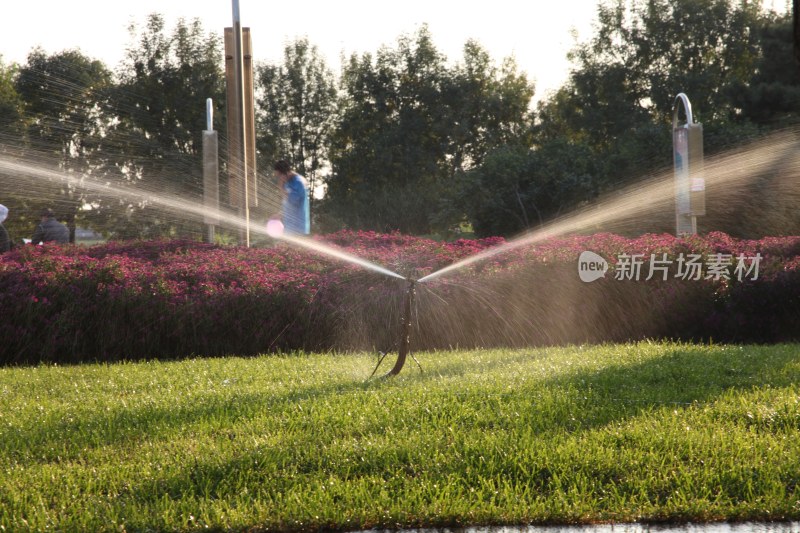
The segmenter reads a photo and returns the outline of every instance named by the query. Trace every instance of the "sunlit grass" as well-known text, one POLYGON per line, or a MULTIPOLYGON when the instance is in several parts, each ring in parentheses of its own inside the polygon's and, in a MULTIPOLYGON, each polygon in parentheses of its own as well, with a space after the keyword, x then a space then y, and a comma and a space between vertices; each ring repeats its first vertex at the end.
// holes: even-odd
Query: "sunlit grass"
POLYGON ((601 521, 770 520, 800 519, 800 347, 794 345, 747 347, 640 343, 629 345, 430 353, 418 354, 424 374, 411 363, 396 380, 365 382, 376 360, 368 355, 303 355, 280 357, 205 359, 173 362, 0 369, 0 528, 7 530, 86 530, 299 529, 540 523, 580 523, 601 521))

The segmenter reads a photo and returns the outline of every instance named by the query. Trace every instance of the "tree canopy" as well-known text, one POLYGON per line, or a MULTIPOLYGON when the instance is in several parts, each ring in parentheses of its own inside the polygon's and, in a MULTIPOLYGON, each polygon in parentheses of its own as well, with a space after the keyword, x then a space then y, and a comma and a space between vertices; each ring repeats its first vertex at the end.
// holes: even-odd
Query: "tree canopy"
MULTIPOLYGON (((286 44, 282 63, 256 63, 257 146, 262 170, 279 158, 286 158, 326 196, 313 207, 316 232, 344 227, 423 234, 446 234, 469 226, 479 235, 510 235, 538 226, 656 169, 671 165, 671 119, 676 93, 686 92, 705 131, 706 154, 712 154, 770 130, 796 124, 800 110, 800 69, 794 56, 792 15, 765 11, 760 3, 729 0, 600 0, 594 34, 571 51, 572 68, 565 85, 533 106, 534 85, 510 57, 496 61, 477 41, 466 41, 461 58, 445 58, 426 26, 370 53, 347 56, 335 74, 307 36, 286 44)), ((9 185, 4 192, 18 210, 30 210, 38 201, 57 202, 64 217, 118 238, 199 234, 201 220, 162 214, 145 194, 167 194, 198 202, 202 198, 201 133, 205 125, 205 98, 213 98, 218 116, 224 121, 224 75, 221 36, 206 32, 198 21, 181 21, 167 29, 162 16, 153 13, 141 26, 131 26, 131 42, 124 60, 115 71, 73 49, 50 55, 35 48, 23 65, 0 64, 0 158, 29 153, 66 173, 88 177, 122 190, 144 191, 133 200, 62 184, 51 195, 34 200, 9 185)))
POLYGON ((386 231, 397 230, 410 233, 426 233, 447 230, 463 218, 451 204, 462 171, 480 164, 488 151, 525 134, 529 129, 529 106, 534 90, 525 75, 518 72, 513 61, 508 61, 499 69, 493 65, 487 53, 474 41, 465 46, 463 63, 448 67, 446 59, 436 48, 428 29, 423 27, 414 35, 400 37, 395 48, 384 47, 375 55, 351 56, 343 68, 339 116, 331 147, 332 172, 323 214, 346 226, 386 231))

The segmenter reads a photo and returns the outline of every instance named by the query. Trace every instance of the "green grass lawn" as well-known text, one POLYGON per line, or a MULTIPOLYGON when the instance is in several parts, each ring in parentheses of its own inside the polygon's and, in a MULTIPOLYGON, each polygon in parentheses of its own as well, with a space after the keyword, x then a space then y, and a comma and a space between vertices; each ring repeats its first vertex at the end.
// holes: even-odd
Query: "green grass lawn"
POLYGON ((356 529, 374 527, 635 521, 800 520, 800 346, 710 346, 642 344, 416 354, 425 372, 410 363, 396 380, 364 382, 376 360, 368 355, 298 355, 99 365, 0 369, 0 531, 41 530, 91 531, 160 530, 356 529))

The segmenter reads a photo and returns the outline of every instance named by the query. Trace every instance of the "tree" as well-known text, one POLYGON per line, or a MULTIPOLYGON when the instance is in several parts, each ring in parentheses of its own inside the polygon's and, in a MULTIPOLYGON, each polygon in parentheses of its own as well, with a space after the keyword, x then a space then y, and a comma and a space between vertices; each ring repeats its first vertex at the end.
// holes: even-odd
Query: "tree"
POLYGON ((448 105, 450 129, 451 175, 471 169, 481 164, 485 156, 494 149, 509 144, 530 142, 530 127, 532 123, 530 104, 534 94, 534 88, 524 73, 520 73, 513 58, 505 58, 500 68, 496 67, 488 53, 478 42, 471 40, 465 44, 463 51, 463 62, 459 63, 452 69, 443 89, 445 101, 448 105))
POLYGON ((333 75, 320 55, 316 46, 310 44, 306 37, 285 46, 283 65, 260 65, 256 75, 261 93, 258 103, 259 135, 257 141, 259 151, 269 169, 276 159, 286 159, 292 162, 296 170, 308 179, 310 184, 312 207, 314 199, 313 191, 324 182, 325 172, 329 167, 328 154, 329 136, 335 120, 336 102, 336 87, 333 75))
POLYGON ((742 113, 736 118, 740 121, 747 120, 764 127, 775 128, 797 122, 800 111, 800 65, 793 55, 793 22, 791 13, 780 15, 773 13, 766 13, 753 30, 758 44, 758 55, 751 79, 747 84, 738 84, 731 89, 734 104, 742 113))
POLYGON ((0 134, 4 138, 7 136, 12 139, 21 132, 22 112, 22 108, 23 104, 21 98, 16 89, 14 82, 18 69, 15 65, 6 66, 2 60, 2 56, 0 56, 0 134))
MULTIPOLYGON (((735 2, 731 0, 633 0, 602 2, 598 7, 598 30, 591 40, 576 47, 571 54, 575 67, 564 87, 539 107, 536 134, 537 146, 542 147, 559 138, 586 145, 597 164, 595 180, 597 192, 619 188, 627 182, 658 169, 670 167, 672 150, 671 129, 675 97, 681 91, 690 97, 695 119, 703 124, 705 154, 710 155, 738 144, 769 129, 796 122, 799 101, 797 64, 792 60, 790 17, 762 11, 760 2, 735 2)), ((776 199, 770 209, 787 208, 788 198, 776 199)))
POLYGON ((324 207, 326 215, 337 219, 346 226, 385 231, 399 230, 408 233, 427 233, 431 227, 429 216, 435 209, 436 201, 442 194, 442 152, 448 144, 442 121, 445 111, 441 88, 446 75, 445 59, 436 49, 427 28, 422 28, 414 37, 404 36, 399 39, 397 49, 381 48, 374 60, 371 55, 352 56, 343 68, 340 118, 332 144, 332 174, 324 207))
MULTIPOLYGON (((23 102, 15 86, 15 81, 18 71, 18 66, 14 64, 5 65, 0 55, 0 163, 19 154, 20 147, 20 139, 24 132, 23 102)), ((12 240, 18 240, 22 232, 26 233, 31 230, 25 224, 24 218, 20 219, 25 199, 20 193, 18 178, 0 171, 0 188, 3 192, 2 203, 10 209, 11 217, 3 223, 11 236, 12 240)))
MULTIPOLYGON (((205 100, 212 97, 218 115, 223 117, 224 77, 222 66, 221 37, 205 33, 199 20, 188 23, 181 19, 170 34, 166 33, 163 16, 151 13, 143 30, 132 24, 130 30, 134 43, 129 47, 119 73, 120 80, 113 99, 118 123, 112 133, 116 151, 120 154, 121 184, 146 191, 199 201, 202 196, 202 132, 205 128, 205 100)), ((200 221, 179 220, 174 217, 150 216, 156 206, 146 201, 135 201, 126 206, 126 216, 115 220, 115 232, 120 236, 148 236, 191 233, 200 231, 200 221)))
POLYGON ((462 202, 476 235, 482 237, 502 235, 509 236, 534 228, 594 198, 597 194, 596 169, 588 147, 561 139, 551 141, 533 150, 518 144, 507 144, 488 154, 481 165, 466 173, 460 193, 462 202))
POLYGON ((710 131, 724 129, 730 133, 729 137, 707 136, 706 153, 720 149, 750 130, 736 127, 735 122, 741 121, 742 105, 732 96, 749 84, 759 58, 758 33, 761 18, 758 3, 735 3, 729 0, 606 0, 598 5, 598 28, 594 37, 570 52, 575 67, 566 84, 549 100, 541 104, 538 110, 537 142, 544 142, 560 137, 586 144, 600 163, 598 181, 602 189, 615 188, 653 168, 670 165, 671 145, 670 129, 676 94, 684 91, 691 99, 695 117, 710 131))
MULTIPOLYGON (((108 121, 104 114, 107 90, 111 83, 111 73, 102 62, 87 57, 75 49, 48 55, 36 48, 28 56, 27 63, 20 68, 15 80, 15 90, 23 103, 25 148, 34 155, 37 163, 47 167, 52 166, 73 180, 65 179, 58 184, 51 184, 37 190, 41 200, 55 202, 55 211, 60 218, 65 218, 70 231, 70 240, 74 243, 76 220, 85 205, 92 201, 92 193, 79 185, 81 179, 100 173, 102 169, 95 158, 101 150, 102 141, 108 121)), ((27 201, 35 204, 37 200, 29 197, 27 201)))
POLYGON ((529 104, 534 90, 510 59, 498 70, 478 43, 466 43, 464 63, 450 69, 434 45, 428 29, 424 26, 414 36, 402 36, 394 49, 384 47, 375 55, 351 56, 343 69, 341 87, 342 97, 339 119, 332 143, 332 173, 324 206, 326 215, 346 226, 386 231, 395 230, 419 234, 448 230, 463 219, 463 206, 458 204, 456 194, 463 172, 479 164, 489 150, 529 131, 529 104))
POLYGON ((470 210, 469 199, 462 193, 470 181, 465 173, 482 165, 488 153, 505 146, 530 146, 533 118, 530 106, 535 88, 519 70, 513 58, 506 58, 498 68, 483 47, 475 41, 470 40, 463 47, 463 60, 452 68, 444 86, 444 99, 448 104, 447 130, 450 144, 445 159, 448 165, 445 192, 432 221, 437 230, 447 233, 460 226, 461 221, 470 220, 466 213, 470 210))
POLYGON ((749 81, 757 56, 756 34, 753 30, 759 24, 760 8, 757 2, 734 3, 730 0, 634 0, 630 2, 616 0, 598 5, 599 31, 589 45, 581 47, 575 52, 580 66, 600 65, 624 67, 626 84, 631 101, 645 108, 656 117, 667 120, 671 118, 675 96, 679 91, 688 94, 706 121, 729 117, 734 111, 725 87, 749 81))

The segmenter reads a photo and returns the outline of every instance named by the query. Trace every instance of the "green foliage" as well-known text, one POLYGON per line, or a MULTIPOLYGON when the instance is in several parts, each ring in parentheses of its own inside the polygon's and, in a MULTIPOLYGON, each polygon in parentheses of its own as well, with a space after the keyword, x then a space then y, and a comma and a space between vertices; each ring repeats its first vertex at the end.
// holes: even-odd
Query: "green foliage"
POLYGON ((800 112, 800 70, 793 55, 793 23, 791 12, 781 16, 767 13, 753 30, 757 37, 759 54, 750 83, 732 87, 731 91, 734 104, 741 109, 741 117, 758 125, 770 127, 779 127, 797 122, 798 112, 800 112))
POLYGON ((481 166, 466 174, 462 180, 458 202, 463 206, 477 236, 512 235, 541 222, 539 212, 531 211, 530 192, 534 187, 532 174, 535 156, 528 148, 507 147, 499 149, 489 155, 481 166))
POLYGON ((758 25, 758 9, 747 4, 734 6, 729 0, 637 0, 632 3, 609 1, 598 4, 598 31, 589 42, 577 46, 571 55, 576 65, 566 86, 542 110, 545 132, 585 139, 597 150, 610 151, 628 130, 651 122, 666 127, 671 121, 676 93, 684 92, 690 96, 697 120, 704 122, 731 118, 735 111, 728 89, 747 83, 754 70, 757 57, 755 33, 749 29, 758 25))
POLYGON ((17 65, 5 65, 2 60, 2 56, 0 56, 0 139, 7 135, 10 137, 15 133, 19 133, 21 129, 22 111, 22 100, 15 86, 14 81, 15 76, 18 69, 17 65))
POLYGON ((505 146, 490 153, 482 165, 467 173, 461 193, 460 203, 464 206, 477 236, 511 235, 533 228, 578 206, 596 196, 598 187, 596 180, 597 173, 589 149, 580 143, 571 143, 562 139, 556 139, 531 150, 523 147, 505 146))
MULTIPOLYGON (((748 82, 754 68, 757 57, 756 35, 751 29, 759 24, 760 8, 757 3, 735 3, 728 0, 637 0, 626 9, 626 4, 618 1, 600 5, 598 10, 601 29, 591 45, 593 50, 605 48, 608 55, 614 58, 610 63, 627 68, 627 81, 634 90, 629 94, 649 100, 650 111, 656 119, 671 120, 675 96, 679 91, 690 95, 700 121, 709 121, 730 116, 733 111, 726 87, 748 82)), ((585 61, 591 61, 591 55, 583 56, 589 51, 585 49, 577 54, 585 61)))
POLYGON ((413 39, 406 36, 399 40, 397 49, 382 48, 374 60, 368 53, 360 58, 353 55, 343 69, 342 88, 347 97, 342 101, 341 119, 333 141, 332 159, 334 174, 329 183, 326 212, 339 217, 347 226, 379 230, 398 230, 411 233, 424 233, 431 229, 427 214, 434 212, 437 199, 441 194, 438 185, 444 173, 440 165, 442 148, 445 143, 443 128, 444 107, 440 90, 446 74, 444 58, 436 49, 427 30, 423 28, 413 39), (419 207, 403 217, 405 210, 415 204, 419 207))
MULTIPOLYGON (((205 33, 199 20, 188 23, 180 19, 171 33, 167 33, 162 16, 153 13, 142 30, 132 24, 130 31, 135 41, 129 48, 119 72, 119 81, 113 92, 114 113, 118 122, 109 136, 119 160, 115 163, 121 171, 117 178, 122 185, 199 200, 202 194, 202 131, 206 128, 205 103, 207 98, 213 98, 218 124, 223 123, 224 79, 220 36, 205 33)), ((189 221, 181 228, 152 212, 153 207, 144 202, 126 206, 124 213, 112 212, 107 228, 113 237, 135 237, 183 234, 192 234, 200 229, 199 221, 189 221)))
POLYGON ((800 466, 799 346, 716 346, 645 343, 513 350, 448 351, 416 354, 425 372, 409 371, 392 380, 364 382, 376 360, 365 355, 298 354, 284 357, 201 359, 178 362, 0 369, 0 527, 12 531, 155 531, 347 530, 488 525, 775 521, 800 519, 797 503, 800 466))
MULTIPOLYGON (((102 155, 104 133, 110 120, 105 112, 109 87, 112 83, 111 73, 102 62, 90 58, 75 50, 69 50, 50 55, 45 54, 40 48, 30 53, 26 64, 20 67, 14 81, 16 91, 21 101, 24 118, 23 149, 20 142, 15 143, 17 149, 30 152, 33 158, 46 161, 48 165, 62 172, 79 175, 104 173, 105 166, 102 155)), ((38 221, 38 210, 45 206, 54 208, 59 219, 66 220, 73 240, 76 223, 84 204, 96 201, 95 196, 64 181, 32 196, 28 190, 20 191, 21 198, 16 202, 20 209, 17 215, 32 229, 38 221)))
POLYGON ((535 91, 525 73, 519 72, 513 58, 506 58, 498 69, 487 52, 478 42, 470 40, 464 46, 463 61, 451 69, 447 85, 444 90, 449 113, 449 133, 451 169, 452 174, 478 167, 492 149, 512 144, 530 141, 530 126, 533 118, 529 108, 535 91))
MULTIPOLYGON (((655 170, 671 167, 671 128, 675 97, 680 92, 686 93, 691 101, 695 120, 703 123, 705 152, 709 156, 761 135, 765 130, 797 122, 797 106, 800 101, 800 70, 792 57, 791 16, 762 11, 759 3, 724 0, 635 0, 631 2, 608 0, 598 4, 597 32, 590 40, 577 46, 571 53, 574 68, 567 83, 549 99, 539 104, 535 139, 543 146, 554 139, 564 139, 588 147, 587 157, 593 159, 592 179, 596 190, 602 192, 616 189, 655 170)), ((569 166, 586 167, 586 162, 564 162, 569 166)), ((573 192, 571 187, 565 187, 566 201, 573 192)))
POLYGON ((325 215, 342 225, 383 231, 392 230, 420 234, 457 225, 462 217, 457 209, 441 212, 458 187, 460 172, 479 164, 490 149, 523 135, 529 130, 528 106, 534 91, 523 74, 518 73, 513 62, 507 61, 500 70, 492 65, 486 52, 475 42, 467 43, 463 64, 451 68, 436 48, 427 29, 423 27, 416 35, 400 37, 396 49, 383 48, 375 55, 352 56, 343 68, 340 118, 333 137, 331 157, 333 170, 324 207, 325 215))
MULTIPOLYGON (((18 69, 17 65, 5 65, 0 55, 0 157, 7 157, 15 152, 12 147, 24 133, 23 101, 17 90, 14 82, 18 69)), ((23 229, 26 233, 32 230, 32 226, 27 225, 20 216, 23 212, 24 197, 15 194, 15 187, 10 186, 10 181, 12 177, 0 172, 0 187, 2 187, 2 196, 0 202, 10 209, 10 217, 3 224, 14 243, 20 239, 23 229)))
POLYGON ((99 61, 90 59, 77 51, 70 50, 47 56, 41 49, 35 49, 28 57, 27 63, 21 67, 15 81, 17 91, 24 102, 24 111, 28 121, 28 135, 30 140, 38 149, 56 151, 64 160, 79 159, 85 163, 91 149, 96 147, 95 139, 103 125, 99 120, 97 106, 103 106, 104 93, 111 81, 111 72, 99 61))
MULTIPOLYGON (((770 130, 796 124, 800 102, 800 70, 793 55, 792 15, 764 11, 760 3, 729 0, 603 0, 598 4, 596 33, 571 51, 572 71, 566 84, 532 110, 533 86, 510 58, 497 65, 478 42, 468 41, 459 62, 449 64, 425 27, 374 53, 345 58, 340 76, 333 75, 308 38, 286 45, 282 64, 257 66, 257 132, 260 167, 268 169, 275 158, 289 158, 314 187, 327 186, 327 195, 314 210, 316 231, 331 231, 342 227, 446 235, 462 224, 470 224, 482 234, 515 234, 672 164, 670 128, 675 97, 680 91, 689 94, 696 120, 704 124, 706 155, 714 155, 770 130)), ((200 135, 204 127, 204 101, 214 98, 218 124, 224 123, 224 86, 220 37, 205 33, 198 20, 166 29, 163 17, 153 13, 142 27, 131 26, 132 43, 115 77, 100 63, 71 50, 49 55, 34 49, 25 65, 0 66, 0 149, 10 157, 22 153, 42 165, 114 185, 113 194, 87 193, 61 182, 35 194, 14 186, 5 201, 14 211, 10 222, 30 229, 35 221, 25 217, 42 205, 56 205, 61 215, 115 237, 200 236, 200 220, 179 222, 146 199, 147 194, 165 194, 198 201, 201 193, 200 135), (139 192, 128 200, 120 191, 139 192)))
POLYGON ((8 176, 4 186, 13 198, 5 200, 12 209, 12 224, 20 225, 15 233, 18 238, 32 231, 40 206, 49 205, 73 230, 78 223, 99 230, 112 237, 199 235, 199 220, 179 221, 147 199, 149 195, 169 195, 189 200, 201 198, 201 134, 205 124, 205 98, 212 97, 221 110, 224 92, 219 37, 205 36, 199 22, 179 22, 168 35, 161 16, 153 14, 138 37, 136 25, 131 27, 131 36, 136 39, 115 78, 102 63, 71 50, 49 55, 35 49, 18 71, 2 70, 2 102, 19 112, 20 118, 0 124, 4 138, 3 150, 45 171, 53 169, 76 180, 37 180, 34 188, 20 186, 19 176, 8 176), (83 181, 108 185, 112 188, 78 186, 83 181), (8 81, 13 82, 14 93, 8 93, 8 81))

